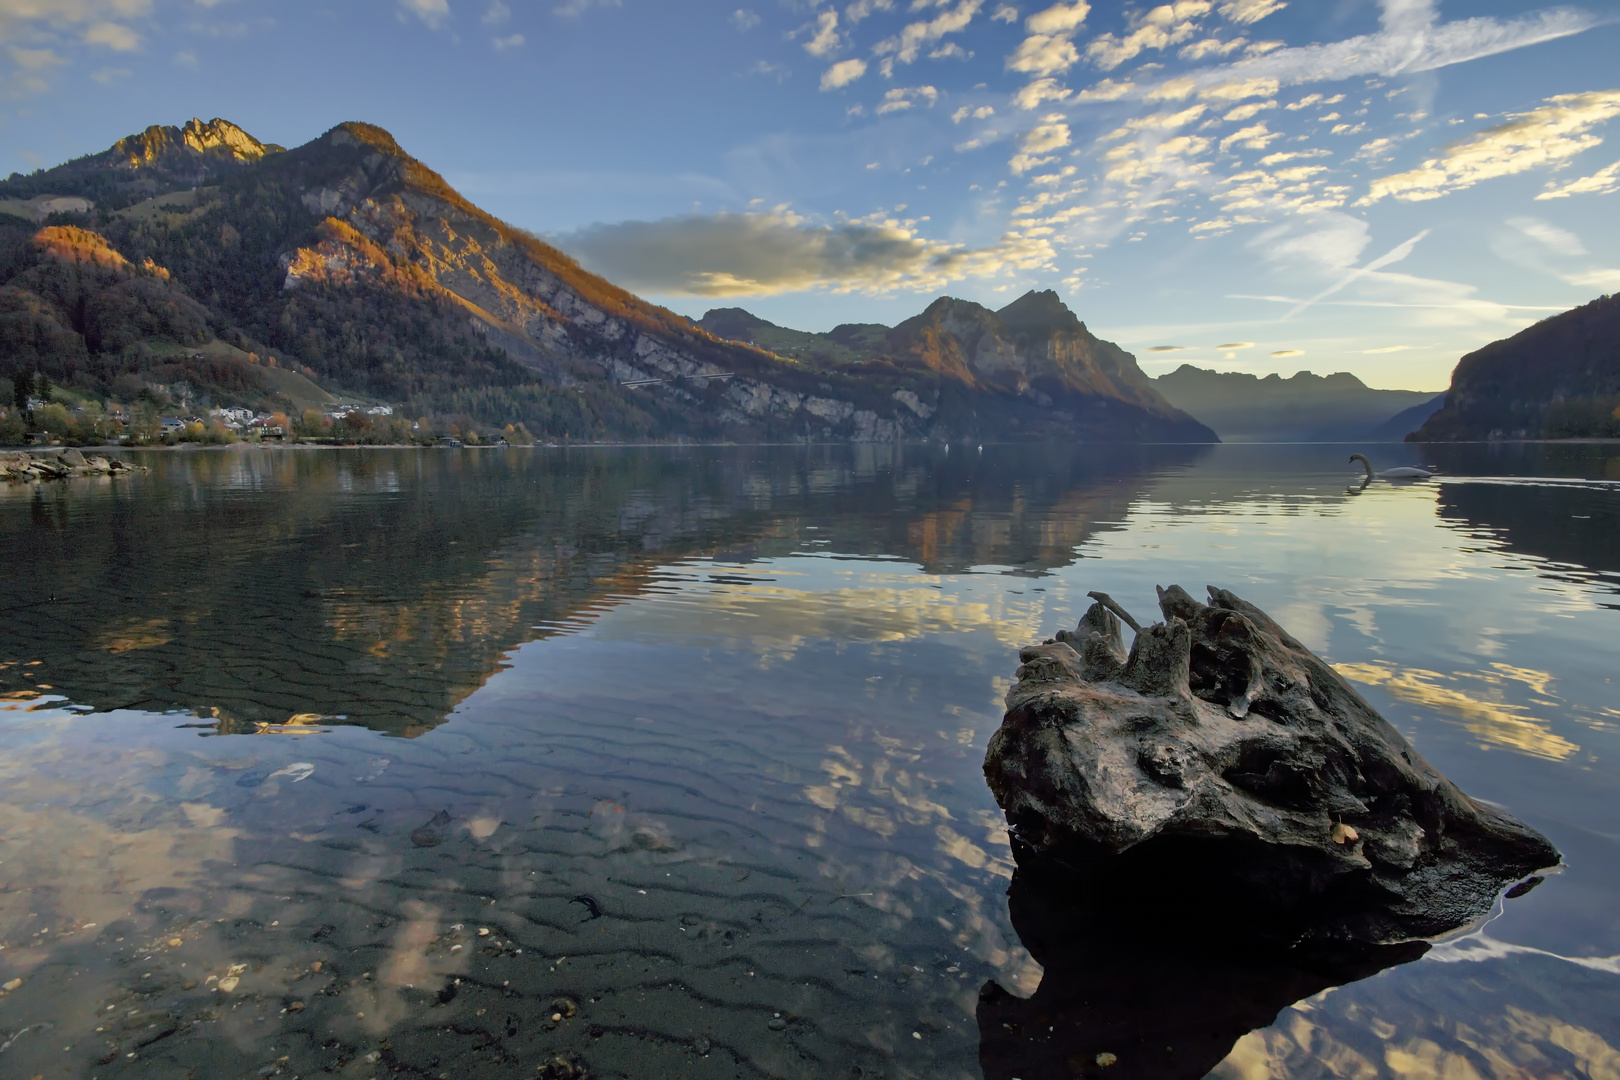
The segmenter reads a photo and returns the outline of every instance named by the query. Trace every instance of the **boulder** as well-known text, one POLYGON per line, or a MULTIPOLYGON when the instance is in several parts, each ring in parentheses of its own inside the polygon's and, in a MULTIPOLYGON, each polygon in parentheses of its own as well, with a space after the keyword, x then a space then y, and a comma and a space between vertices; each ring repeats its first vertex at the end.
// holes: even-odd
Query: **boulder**
POLYGON ((80 449, 69 447, 60 456, 61 462, 71 468, 80 469, 86 467, 87 461, 80 449))
POLYGON ((989 787, 1006 815, 1019 864, 1068 873, 1084 888, 1143 904, 1185 904, 1188 899, 1271 935, 1389 943, 1443 934, 1487 914, 1502 888, 1558 863, 1561 855, 1546 838, 1498 808, 1471 799, 1437 771, 1336 672, 1255 606, 1212 586, 1207 606, 1177 586, 1158 590, 1164 621, 1144 628, 1101 592, 1075 631, 1024 650, 1003 723, 990 740, 984 768, 989 787), (1123 643, 1121 617, 1137 632, 1128 654, 1123 643))

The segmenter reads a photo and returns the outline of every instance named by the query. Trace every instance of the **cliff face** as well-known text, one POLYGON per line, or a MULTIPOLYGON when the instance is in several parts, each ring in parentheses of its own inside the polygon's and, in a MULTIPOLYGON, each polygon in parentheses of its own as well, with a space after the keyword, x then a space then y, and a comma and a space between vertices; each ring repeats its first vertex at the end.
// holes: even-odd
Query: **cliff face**
POLYGON ((218 120, 145 131, 98 155, 0 185, 0 198, 77 195, 104 201, 84 218, 123 259, 169 267, 175 285, 205 305, 218 335, 244 348, 275 352, 333 387, 499 423, 522 420, 535 430, 578 437, 883 440, 936 437, 1213 441, 1213 433, 1163 402, 1123 351, 1095 340, 1053 294, 1032 295, 1000 313, 947 298, 893 333, 880 359, 867 349, 842 349, 843 364, 808 363, 717 335, 586 272, 572 258, 477 208, 375 126, 349 122, 294 150, 281 152, 218 120))
POLYGON ((1409 438, 1415 441, 1454 441, 1537 438, 1620 437, 1620 296, 1607 296, 1543 321, 1510 338, 1493 343, 1462 358, 1455 369, 1445 405, 1409 438))
POLYGON ((1219 372, 1186 364, 1151 381, 1176 406, 1193 412, 1229 442, 1336 442, 1380 438, 1398 440, 1421 424, 1433 408, 1436 392, 1372 389, 1351 374, 1342 372, 1321 377, 1305 370, 1285 379, 1275 373, 1262 377, 1242 372, 1219 372), (1384 426, 1410 410, 1418 410, 1393 434, 1384 426))

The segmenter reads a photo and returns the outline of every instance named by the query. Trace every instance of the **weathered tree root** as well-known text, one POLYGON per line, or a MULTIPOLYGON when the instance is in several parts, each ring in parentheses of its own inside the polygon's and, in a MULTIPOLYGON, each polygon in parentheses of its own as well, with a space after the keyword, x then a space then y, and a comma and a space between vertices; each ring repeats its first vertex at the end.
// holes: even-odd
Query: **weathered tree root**
POLYGON ((1003 723, 990 742, 985 763, 986 780, 1008 819, 1020 864, 1079 875, 1082 887, 1139 902, 1219 905, 1274 933, 1388 943, 1444 933, 1486 914, 1503 887, 1560 861, 1549 840, 1502 811, 1470 799, 1431 766, 1335 672, 1255 606, 1212 586, 1208 606, 1176 586, 1158 590, 1164 622, 1140 628, 1127 654, 1120 621, 1135 622, 1108 595, 1099 593, 1075 630, 1024 650, 1003 723))

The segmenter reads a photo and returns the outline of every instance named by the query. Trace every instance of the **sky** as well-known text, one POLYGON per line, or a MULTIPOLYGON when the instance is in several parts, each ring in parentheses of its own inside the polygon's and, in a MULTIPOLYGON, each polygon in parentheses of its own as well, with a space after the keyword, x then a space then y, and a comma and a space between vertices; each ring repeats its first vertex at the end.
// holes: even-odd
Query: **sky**
POLYGON ((944 293, 1000 308, 1030 289, 1055 289, 1092 331, 1133 351, 1149 375, 1187 364, 1255 373, 1352 371, 1374 387, 1443 389, 1460 355, 1620 287, 1620 0, 1551 7, 1518 0, 1176 0, 1165 5, 997 0, 96 0, 0 0, 0 173, 28 172, 102 149, 145 126, 224 117, 264 141, 296 146, 349 119, 377 123, 484 209, 549 240, 613 281, 693 318, 713 307, 740 306, 781 325, 823 331, 845 322, 901 322, 944 293))

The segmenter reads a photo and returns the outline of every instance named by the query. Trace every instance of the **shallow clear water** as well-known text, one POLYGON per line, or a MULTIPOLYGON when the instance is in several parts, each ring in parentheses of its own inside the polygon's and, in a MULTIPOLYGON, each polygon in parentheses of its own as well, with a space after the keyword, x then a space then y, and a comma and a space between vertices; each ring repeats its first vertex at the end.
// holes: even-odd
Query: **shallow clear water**
POLYGON ((1142 1076, 1135 1047, 1183 1041, 1186 1076, 1236 1078, 1620 1076, 1620 697, 1620 446, 1373 447, 1378 466, 1425 459, 1445 468, 1443 480, 1356 488, 1343 446, 1098 449, 777 448, 148 453, 151 474, 0 491, 0 985, 0 1076, 567 1076, 558 1056, 596 1077, 1012 1077, 1034 1080, 999 1029, 981 1032, 981 987, 1033 994, 1044 974, 1008 916, 1009 847, 979 767, 1022 646, 1073 626, 1094 588, 1149 616, 1155 584, 1220 585, 1257 604, 1338 667, 1442 771, 1472 795, 1502 804, 1555 840, 1569 866, 1477 931, 1411 962, 1322 993, 1258 968, 1211 966, 1110 925, 1087 928, 1108 955, 1085 975, 1109 998, 1094 1016, 1040 1016, 1083 1032, 1085 1050, 1052 1075, 1142 1076))

